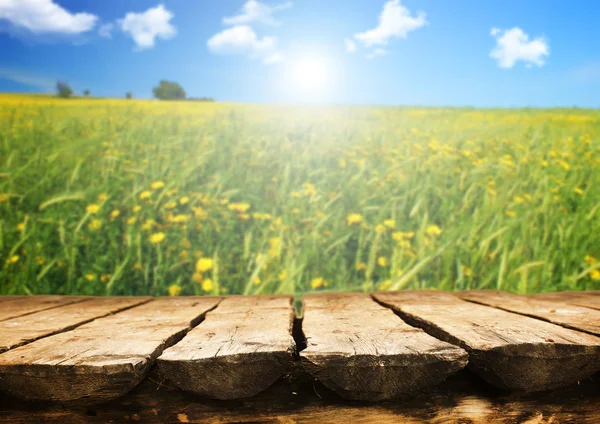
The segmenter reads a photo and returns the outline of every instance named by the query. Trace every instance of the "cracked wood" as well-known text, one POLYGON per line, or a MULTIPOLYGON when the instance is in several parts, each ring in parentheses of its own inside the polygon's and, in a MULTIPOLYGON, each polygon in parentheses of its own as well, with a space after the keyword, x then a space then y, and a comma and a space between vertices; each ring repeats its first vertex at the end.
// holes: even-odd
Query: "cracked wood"
POLYGON ((420 329, 412 327, 405 323, 391 311, 377 304, 367 294, 340 294, 305 295, 303 299, 304 307, 303 329, 307 342, 307 348, 300 353, 306 370, 328 387, 347 399, 377 401, 395 398, 441 382, 447 377, 463 368, 467 362, 467 353, 462 349, 431 337, 420 329))
POLYGON ((110 316, 98 319, 69 331, 44 338, 14 349, 0 355, 0 389, 15 396, 29 400, 97 403, 117 397, 129 391, 143 379, 155 359, 164 349, 179 340, 190 328, 198 323, 206 312, 217 305, 220 298, 211 297, 161 298, 110 316))
POLYGON ((157 360, 161 373, 181 389, 217 399, 233 399, 250 397, 266 389, 285 374, 293 358, 295 343, 292 336, 293 321, 295 316, 291 296, 253 296, 249 297, 233 296, 222 301, 216 309, 207 314, 206 320, 202 324, 191 331, 178 343, 164 352, 157 360))
POLYGON ((537 318, 566 327, 600 336, 600 311, 580 306, 565 304, 561 302, 534 298, 496 291, 468 291, 457 294, 462 299, 537 318))
POLYGON ((94 298, 84 302, 72 303, 65 306, 57 307, 0 322, 0 353, 28 343, 41 338, 72 329, 91 320, 111 314, 123 309, 149 301, 151 297, 117 297, 113 298, 94 298))
POLYGON ((76 296, 41 295, 37 296, 12 296, 0 297, 0 321, 3 321, 41 311, 74 303, 86 301, 90 297, 76 296))
POLYGON ((530 298, 545 300, 550 300, 565 303, 572 305, 585 307, 597 310, 600 310, 600 291, 585 291, 583 292, 564 292, 544 293, 529 295, 530 298))
POLYGON ((544 390, 568 385, 588 377, 600 369, 600 338, 561 327, 544 321, 465 301, 451 294, 437 291, 417 292, 405 291, 372 294, 376 300, 398 312, 407 322, 425 329, 429 334, 462 347, 469 352, 469 367, 487 381, 500 388, 524 391, 544 390))

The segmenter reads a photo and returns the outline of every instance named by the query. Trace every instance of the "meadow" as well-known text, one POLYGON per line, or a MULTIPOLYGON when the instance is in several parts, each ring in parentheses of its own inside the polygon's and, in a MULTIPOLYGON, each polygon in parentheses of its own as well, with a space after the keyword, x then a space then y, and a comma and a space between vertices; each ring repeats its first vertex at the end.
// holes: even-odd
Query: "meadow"
POLYGON ((0 294, 34 293, 121 295, 255 294, 416 289, 500 289, 519 293, 600 288, 600 111, 569 109, 537 110, 533 109, 491 110, 437 108, 277 106, 214 103, 87 99, 59 99, 40 96, 0 95, 0 294))

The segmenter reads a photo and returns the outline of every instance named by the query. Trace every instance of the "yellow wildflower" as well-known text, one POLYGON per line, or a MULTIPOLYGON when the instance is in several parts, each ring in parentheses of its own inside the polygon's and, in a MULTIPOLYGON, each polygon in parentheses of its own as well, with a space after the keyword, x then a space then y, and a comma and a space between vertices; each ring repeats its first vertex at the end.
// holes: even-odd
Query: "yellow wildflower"
POLYGON ((327 286, 327 284, 325 280, 321 277, 317 277, 317 278, 312 279, 310 285, 313 290, 316 290, 327 286))
POLYGON ((208 278, 204 279, 201 285, 203 291, 207 292, 211 292, 213 290, 214 286, 212 279, 208 278))
POLYGON ((151 191, 146 190, 141 193, 140 194, 139 198, 142 199, 146 199, 150 198, 152 194, 151 191))
POLYGON ((149 239, 152 244, 157 244, 161 242, 165 239, 166 235, 162 232, 158 232, 151 235, 149 239))
POLYGON ((228 209, 231 210, 235 211, 239 213, 243 213, 247 212, 250 207, 250 205, 246 203, 232 203, 228 205, 228 209))
POLYGON ((432 236, 437 236, 441 234, 442 233, 442 229, 439 226, 435 225, 429 225, 426 231, 427 235, 432 236))
POLYGON ((584 257, 585 262, 591 265, 595 264, 597 261, 598 260, 594 257, 590 255, 586 255, 585 259, 584 257))
POLYGON ((151 189, 154 190, 158 190, 164 187, 165 185, 166 184, 162 181, 156 181, 151 184, 151 189))
POLYGON ((462 265, 461 268, 464 276, 468 277, 472 276, 472 271, 469 267, 462 265))
POLYGON ((584 190, 580 189, 582 188, 576 187, 574 190, 574 192, 578 195, 582 195, 584 194, 584 190))
POLYGON ((378 224, 375 228, 376 233, 380 234, 385 232, 386 231, 386 227, 384 225, 380 224, 378 224))
POLYGON ((197 283, 201 283, 203 279, 201 274, 197 272, 195 272, 192 276, 192 280, 197 283))
POLYGON ((111 279, 111 275, 109 274, 104 274, 100 277, 100 281, 102 282, 106 282, 110 280, 111 279))
POLYGON ((24 222, 17 224, 17 230, 21 232, 23 232, 25 229, 25 222, 24 222))
POLYGON ((110 219, 113 220, 117 218, 120 214, 120 211, 116 209, 110 213, 110 219))
POLYGON ((96 274, 92 273, 87 273, 89 274, 85 274, 84 277, 86 280, 90 281, 90 282, 95 280, 96 278, 96 274))
POLYGON ((351 225, 358 224, 362 223, 364 219, 362 216, 362 215, 356 213, 352 213, 347 216, 347 221, 348 225, 351 225))
POLYGON ((169 286, 168 291, 169 296, 177 296, 181 293, 181 289, 182 290, 180 286, 176 284, 173 284, 169 286))
POLYGON ((185 197, 180 198, 179 203, 182 205, 184 205, 188 203, 189 201, 189 197, 187 196, 183 196, 185 197))
POLYGON ((107 199, 107 194, 103 193, 98 195, 98 199, 99 201, 103 201, 107 199))
POLYGON ((313 184, 309 183, 304 183, 303 185, 303 189, 304 195, 309 196, 314 195, 316 192, 316 188, 313 184))
POLYGON ((204 272, 209 271, 213 268, 213 259, 211 258, 200 258, 196 263, 196 271, 200 273, 204 272))
POLYGON ((90 214, 95 214, 99 211, 100 207, 96 204, 91 204, 86 207, 86 212, 90 214))
POLYGON ((517 215, 515 211, 511 210, 506 210, 505 212, 507 216, 511 217, 511 218, 516 216, 517 215))
POLYGON ((98 230, 102 225, 102 221, 98 219, 94 219, 88 224, 88 228, 93 231, 98 230))
POLYGON ((383 282, 379 285, 379 290, 384 291, 386 291, 390 289, 392 284, 392 282, 391 280, 387 280, 383 282))
POLYGON ((287 270, 285 270, 281 271, 278 275, 278 278, 283 281, 284 280, 286 279, 288 275, 287 270))
POLYGON ((129 219, 128 217, 127 223, 131 225, 131 224, 135 224, 137 222, 137 218, 135 217, 130 217, 129 219))
POLYGON ((19 261, 19 257, 18 255, 14 255, 5 261, 7 265, 8 264, 15 264, 19 261))
POLYGON ((152 229, 155 224, 155 221, 152 219, 147 219, 143 225, 142 223, 141 229, 145 231, 152 229))
POLYGON ((378 265, 382 267, 387 267, 389 264, 388 258, 384 257, 385 256, 380 256, 377 261, 378 265))
POLYGON ((361 262, 355 266, 357 271, 362 271, 367 269, 367 265, 365 263, 361 262))
POLYGON ((589 272, 591 273, 589 274, 592 280, 596 280, 594 281, 600 280, 600 269, 595 269, 589 272))
POLYGON ((140 211, 141 210, 141 206, 137 205, 135 205, 132 209, 133 213, 136 213, 140 211))
POLYGON ((384 226, 385 226, 390 229, 394 229, 396 225, 396 224, 395 220, 391 219, 386 219, 388 220, 384 220, 384 226))

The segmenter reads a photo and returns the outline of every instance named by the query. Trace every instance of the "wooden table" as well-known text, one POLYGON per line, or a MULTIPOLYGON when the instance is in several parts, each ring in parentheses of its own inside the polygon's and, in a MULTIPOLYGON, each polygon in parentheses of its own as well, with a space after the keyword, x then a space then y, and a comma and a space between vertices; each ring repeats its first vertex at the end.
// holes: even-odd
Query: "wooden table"
POLYGON ((195 422, 199 423, 402 422, 600 422, 600 293, 594 292, 519 296, 490 291, 453 293, 404 291, 372 294, 338 293, 304 296, 302 317, 296 317, 290 296, 149 298, 145 297, 100 298, 48 296, 22 297, 0 297, 0 417, 0 423, 47 422, 195 422))

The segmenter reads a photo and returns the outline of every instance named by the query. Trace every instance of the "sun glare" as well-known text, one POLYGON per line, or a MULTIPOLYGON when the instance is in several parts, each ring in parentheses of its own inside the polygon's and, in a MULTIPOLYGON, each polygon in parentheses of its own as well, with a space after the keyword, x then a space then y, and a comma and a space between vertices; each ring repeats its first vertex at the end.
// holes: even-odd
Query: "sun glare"
POLYGON ((292 100, 305 101, 318 101, 328 97, 331 93, 334 82, 332 66, 327 59, 319 57, 304 57, 290 62, 287 64, 285 72, 285 90, 292 100))

